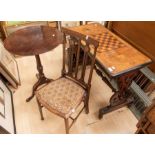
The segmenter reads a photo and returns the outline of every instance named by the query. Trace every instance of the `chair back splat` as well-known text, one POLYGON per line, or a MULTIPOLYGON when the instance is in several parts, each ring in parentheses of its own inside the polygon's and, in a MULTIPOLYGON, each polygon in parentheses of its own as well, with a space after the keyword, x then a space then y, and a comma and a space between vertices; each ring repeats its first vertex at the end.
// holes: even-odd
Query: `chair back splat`
POLYGON ((88 89, 90 88, 91 84, 92 75, 95 62, 96 52, 99 44, 98 41, 97 41, 92 38, 88 36, 83 35, 74 31, 64 28, 62 28, 62 31, 64 35, 63 52, 63 61, 62 76, 68 77, 72 78, 76 82, 82 86, 83 88, 88 89), (89 60, 90 67, 87 79, 86 78, 86 69, 88 62, 89 60), (84 53, 82 60, 82 63, 80 63, 80 55, 81 49, 84 53), (68 67, 66 64, 67 62, 66 62, 68 59, 68 67), (76 55, 76 59, 74 58, 74 54, 76 55), (67 60, 66 57, 69 56, 69 57, 67 60))

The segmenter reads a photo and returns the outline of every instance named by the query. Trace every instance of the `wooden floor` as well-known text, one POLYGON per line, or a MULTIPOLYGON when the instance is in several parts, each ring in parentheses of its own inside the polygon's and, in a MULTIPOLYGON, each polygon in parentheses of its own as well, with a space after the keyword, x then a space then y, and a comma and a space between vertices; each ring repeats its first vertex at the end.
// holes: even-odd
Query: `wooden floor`
MULTIPOLYGON (((44 109, 43 110, 45 120, 43 121, 40 120, 40 116, 35 97, 28 103, 25 102, 26 98, 30 96, 32 87, 36 80, 37 80, 35 75, 37 71, 36 68, 35 58, 30 56, 28 57, 21 57, 17 58, 19 69, 21 81, 21 86, 15 91, 14 95, 15 117, 17 133, 38 133, 49 134, 56 133, 65 133, 64 124, 63 119, 51 113, 44 109)), ((88 134, 95 133, 135 133, 137 120, 130 110, 126 107, 123 108, 111 113, 104 115, 102 120, 98 120, 98 112, 99 108, 107 105, 109 99, 112 94, 111 89, 100 79, 94 71, 92 82, 92 85, 90 97, 90 112, 87 116, 84 111, 80 116, 77 121, 71 129, 70 133, 88 134)), ((47 77, 55 79, 59 77, 61 73, 62 61, 62 47, 60 46, 54 50, 47 53, 41 55, 41 59, 44 67, 44 71, 47 77)))

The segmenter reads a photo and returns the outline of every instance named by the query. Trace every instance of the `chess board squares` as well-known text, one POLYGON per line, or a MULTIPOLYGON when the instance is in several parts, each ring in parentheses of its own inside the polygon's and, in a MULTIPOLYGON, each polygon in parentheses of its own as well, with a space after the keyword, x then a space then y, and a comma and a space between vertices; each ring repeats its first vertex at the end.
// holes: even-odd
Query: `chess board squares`
POLYGON ((92 35, 92 37, 98 41, 99 41, 98 53, 99 52, 105 52, 118 49, 125 46, 123 43, 113 36, 107 32, 103 33, 101 33, 96 35, 92 35))

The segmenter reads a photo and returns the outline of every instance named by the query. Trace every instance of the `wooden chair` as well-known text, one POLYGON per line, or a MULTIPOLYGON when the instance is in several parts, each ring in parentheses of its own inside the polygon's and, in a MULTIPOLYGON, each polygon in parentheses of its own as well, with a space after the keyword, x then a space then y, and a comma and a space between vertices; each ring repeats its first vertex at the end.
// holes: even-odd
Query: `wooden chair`
POLYGON ((95 62, 96 51, 99 43, 95 40, 89 37, 90 36, 85 36, 70 30, 66 28, 62 28, 62 32, 64 33, 63 54, 63 61, 62 76, 56 80, 53 81, 39 89, 36 93, 36 97, 38 102, 39 110, 41 115, 41 119, 44 120, 42 110, 43 106, 51 112, 63 118, 65 122, 66 133, 69 133, 69 130, 74 123, 77 119, 80 114, 83 110, 85 107, 86 113, 89 113, 89 104, 88 106, 90 92, 92 75, 95 62), (91 60, 91 64, 89 68, 89 73, 87 79, 85 75, 86 73, 86 66, 88 58, 88 56, 91 60), (83 61, 82 65, 79 65, 79 62, 80 48, 83 48, 84 52, 83 61), (76 53, 77 55, 76 64, 77 65, 73 67, 73 56, 72 58, 75 49, 77 49, 76 53), (65 64, 67 52, 70 52, 70 57, 69 61, 70 61, 69 66, 65 65, 65 64), (77 108, 78 109, 79 109, 80 107, 80 109, 76 115, 77 108), (78 48, 74 48, 75 45, 78 45, 78 48), (69 43, 66 42, 68 41, 69 43))
POLYGON ((144 112, 144 113, 139 121, 137 125, 137 129, 136 134, 155 134, 155 102, 151 104, 144 112))

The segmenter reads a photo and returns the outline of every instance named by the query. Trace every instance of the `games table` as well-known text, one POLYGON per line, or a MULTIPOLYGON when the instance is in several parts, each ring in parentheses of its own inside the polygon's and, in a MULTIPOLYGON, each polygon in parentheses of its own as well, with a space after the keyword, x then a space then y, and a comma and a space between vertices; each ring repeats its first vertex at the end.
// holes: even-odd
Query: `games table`
POLYGON ((99 118, 101 119, 103 115, 114 110, 118 109, 122 107, 130 104, 133 102, 133 98, 130 93, 129 88, 132 82, 133 78, 137 75, 139 70, 152 62, 152 60, 148 57, 136 49, 128 43, 113 33, 102 25, 97 23, 93 23, 93 24, 84 25, 75 27, 68 28, 82 34, 87 35, 99 41, 99 46, 97 52, 96 60, 95 69, 98 75, 102 77, 102 80, 111 88, 114 93, 111 97, 110 100, 110 104, 106 107, 101 108, 99 111, 99 118))

